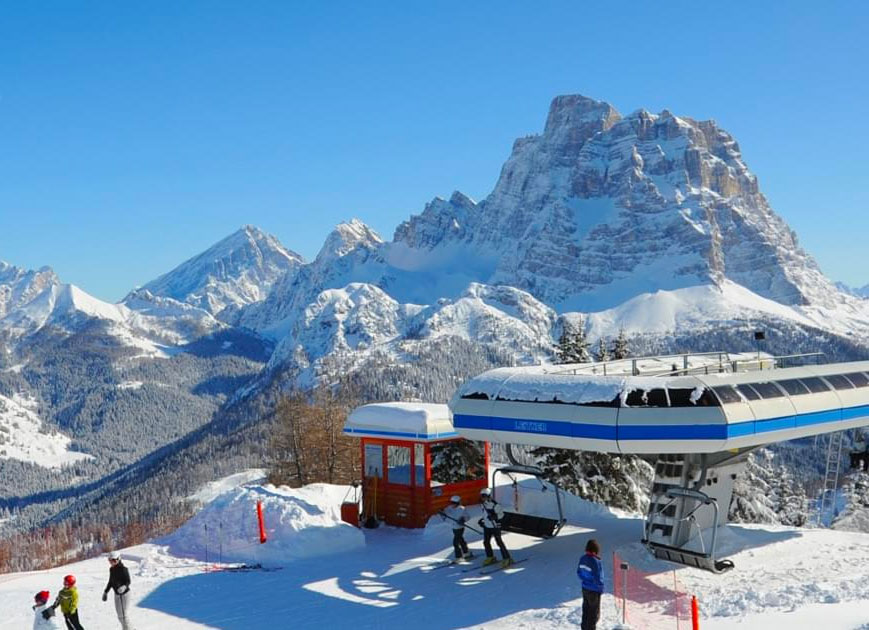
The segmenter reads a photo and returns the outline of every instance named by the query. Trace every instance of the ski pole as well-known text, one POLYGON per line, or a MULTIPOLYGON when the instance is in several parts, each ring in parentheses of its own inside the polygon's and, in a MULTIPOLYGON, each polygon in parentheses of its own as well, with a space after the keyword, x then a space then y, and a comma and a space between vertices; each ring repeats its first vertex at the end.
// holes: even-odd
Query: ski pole
POLYGON ((482 532, 469 525, 458 520, 446 514, 442 511, 439 511, 438 514, 457 523, 470 530, 474 532, 482 535, 482 532))

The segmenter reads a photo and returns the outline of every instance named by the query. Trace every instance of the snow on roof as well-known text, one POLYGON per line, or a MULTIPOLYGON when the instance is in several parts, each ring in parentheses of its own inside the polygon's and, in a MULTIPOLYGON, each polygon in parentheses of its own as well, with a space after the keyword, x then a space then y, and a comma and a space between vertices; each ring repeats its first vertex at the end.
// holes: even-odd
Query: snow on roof
POLYGON ((459 436, 453 426, 448 406, 443 404, 397 402, 367 404, 357 408, 348 416, 344 426, 344 432, 351 435, 363 437, 400 438, 422 441, 435 440, 459 436))

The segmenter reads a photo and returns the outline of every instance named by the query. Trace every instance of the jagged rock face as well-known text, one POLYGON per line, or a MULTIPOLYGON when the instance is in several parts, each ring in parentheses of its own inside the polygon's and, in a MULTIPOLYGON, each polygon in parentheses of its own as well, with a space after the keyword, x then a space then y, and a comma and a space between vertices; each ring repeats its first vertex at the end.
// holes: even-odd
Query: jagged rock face
POLYGON ((48 267, 44 267, 37 271, 23 269, 0 261, 0 320, 14 310, 26 306, 52 287, 60 285, 60 281, 54 271, 48 267))
POLYGON ((842 297, 799 246, 792 231, 771 209, 758 188, 757 180, 744 164, 736 141, 713 122, 676 117, 666 110, 657 116, 642 110, 622 118, 610 105, 580 96, 562 96, 553 100, 543 134, 517 140, 492 193, 478 204, 457 193, 448 201, 436 200, 396 230, 394 247, 401 245, 429 258, 432 251, 461 243, 473 247, 474 254, 495 259, 493 274, 478 279, 489 284, 507 284, 525 289, 540 299, 563 310, 609 307, 644 291, 679 288, 730 279, 759 294, 785 304, 836 304, 842 297))
POLYGON ((148 294, 158 297, 166 297, 198 307, 215 316, 229 306, 237 308, 263 300, 269 293, 274 284, 288 274, 293 274, 303 263, 301 256, 283 247, 276 238, 252 226, 245 227, 128 296, 127 301, 134 297, 139 300, 145 299, 148 294))
POLYGON ((323 246, 313 262, 302 266, 294 273, 285 275, 275 284, 267 298, 261 303, 251 305, 241 312, 236 323, 254 330, 272 332, 272 336, 279 337, 286 333, 289 324, 287 320, 305 308, 325 289, 342 287, 353 282, 377 282, 385 265, 379 254, 384 241, 376 232, 358 220, 354 219, 347 223, 339 224, 327 238, 323 246))
POLYGON ((550 340, 557 317, 554 311, 525 292, 511 287, 496 287, 474 284, 454 300, 442 299, 426 307, 399 303, 378 287, 362 283, 351 283, 341 288, 324 290, 301 309, 284 321, 285 332, 270 359, 267 371, 274 371, 288 366, 302 371, 298 383, 310 384, 328 364, 339 364, 342 372, 349 373, 373 357, 379 356, 382 361, 401 363, 404 355, 403 344, 411 341, 417 345, 436 344, 444 338, 458 338, 503 348, 517 361, 536 363, 548 357, 551 351, 550 340))

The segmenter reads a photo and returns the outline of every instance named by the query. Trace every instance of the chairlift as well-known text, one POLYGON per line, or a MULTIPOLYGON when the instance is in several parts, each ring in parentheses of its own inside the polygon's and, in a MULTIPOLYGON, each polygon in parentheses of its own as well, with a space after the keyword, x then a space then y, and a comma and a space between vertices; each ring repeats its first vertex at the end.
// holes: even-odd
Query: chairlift
MULTIPOLYGON (((555 497, 558 510, 558 519, 505 511, 501 524, 502 531, 517 533, 538 538, 547 539, 555 537, 567 521, 564 517, 559 486, 552 484, 555 490, 555 497)), ((534 476, 540 483, 542 493, 549 490, 544 479, 544 472, 536 466, 513 465, 496 469, 492 475, 493 498, 497 499, 494 494, 497 490, 497 474, 507 475, 511 479, 514 489, 519 484, 514 475, 519 474, 534 476)))
POLYGON ((717 500, 700 491, 684 488, 675 487, 667 489, 666 494, 670 500, 655 511, 646 524, 645 537, 643 541, 656 558, 665 560, 710 571, 717 574, 723 573, 734 568, 734 563, 728 559, 716 560, 715 555, 715 546, 718 527, 718 521, 719 509, 717 500), (697 527, 701 550, 697 551, 650 541, 656 517, 664 512, 678 501, 685 498, 697 501, 697 505, 679 520, 687 521, 697 527), (714 510, 714 521, 709 552, 706 551, 701 531, 696 521, 695 513, 702 507, 711 504, 714 510))

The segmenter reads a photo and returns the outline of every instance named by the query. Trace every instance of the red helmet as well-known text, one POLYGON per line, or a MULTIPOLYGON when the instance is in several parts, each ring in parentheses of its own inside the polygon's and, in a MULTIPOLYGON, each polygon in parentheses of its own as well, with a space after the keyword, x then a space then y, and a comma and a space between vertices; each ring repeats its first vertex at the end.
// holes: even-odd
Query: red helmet
POLYGON ((34 598, 36 602, 41 603, 39 604, 45 603, 49 600, 50 596, 49 591, 44 590, 37 593, 34 598))
POLYGON ((63 583, 65 587, 71 587, 75 585, 76 581, 76 579, 74 575, 66 575, 63 579, 63 583))

